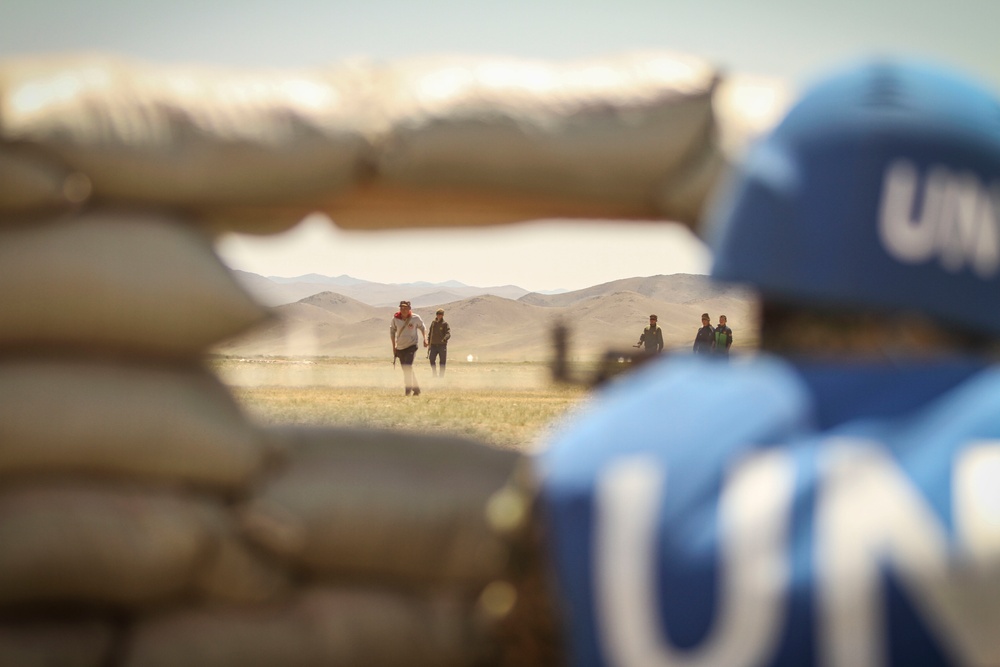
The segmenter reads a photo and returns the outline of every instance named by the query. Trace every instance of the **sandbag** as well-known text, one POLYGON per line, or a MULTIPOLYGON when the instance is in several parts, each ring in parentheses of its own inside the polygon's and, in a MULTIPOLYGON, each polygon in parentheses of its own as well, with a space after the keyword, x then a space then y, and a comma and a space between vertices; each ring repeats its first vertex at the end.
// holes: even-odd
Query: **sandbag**
POLYGON ((284 597, 292 590, 292 580, 288 573, 279 567, 273 559, 267 557, 240 538, 231 524, 227 524, 217 540, 214 552, 199 569, 195 576, 195 595, 203 604, 239 604, 250 605, 263 603, 284 597))
POLYGON ((211 557, 224 520, 221 507, 208 501, 162 492, 54 482, 43 485, 6 485, 0 492, 0 593, 0 607, 64 603, 134 608, 173 599, 192 590, 196 569, 211 557))
MULTIPOLYGON (((700 59, 659 52, 560 63, 498 58, 420 58, 392 65, 393 96, 384 102, 390 109, 391 129, 376 162, 377 177, 364 197, 379 200, 376 215, 383 215, 395 199, 399 215, 409 206, 417 216, 441 215, 442 192, 454 211, 451 222, 465 225, 509 217, 548 217, 669 218, 691 222, 724 163, 713 141, 714 124, 712 98, 719 74, 700 59), (709 177, 692 180, 692 173, 704 171, 709 177)), ((348 207, 330 213, 341 226, 380 226, 372 216, 348 207)))
POLYGON ((363 128, 367 120, 363 111, 370 74, 349 66, 322 72, 246 70, 144 64, 111 56, 22 59, 0 63, 2 139, 40 147, 64 165, 87 175, 93 184, 95 199, 187 209, 226 203, 272 204, 301 201, 304 195, 333 194, 353 183, 356 170, 370 150, 363 128))
POLYGON ((212 344, 239 333, 269 317, 268 310, 254 302, 215 255, 210 240, 182 220, 149 214, 91 213, 47 223, 0 229, 0 346, 68 346, 167 356, 199 356, 212 344))
POLYGON ((98 618, 83 618, 78 620, 65 621, 25 620, 0 622, 0 665, 15 667, 107 667, 109 660, 117 633, 113 624, 109 621, 98 618))
POLYGON ((182 664, 203 667, 284 667, 372 667, 438 667, 479 664, 487 646, 477 634, 471 618, 462 607, 445 598, 416 598, 406 594, 364 589, 317 589, 307 589, 286 604, 247 608, 192 609, 152 617, 138 622, 122 663, 126 667, 175 667, 182 664))
POLYGON ((446 584, 476 589, 504 575, 510 551, 505 536, 489 518, 490 503, 508 484, 522 456, 458 438, 346 429, 288 429, 281 434, 291 440, 288 467, 264 483, 240 511, 240 521, 249 538, 307 575, 322 578, 403 582, 413 585, 446 584))
POLYGON ((81 174, 71 172, 53 161, 5 146, 0 152, 0 201, 3 207, 12 214, 31 216, 49 215, 63 212, 86 200, 90 193, 89 179, 81 174))
POLYGON ((162 367, 146 365, 61 359, 0 359, 0 478, 46 473, 96 475, 240 491, 259 474, 265 463, 266 453, 260 432, 247 422, 226 387, 213 375, 199 366, 162 367))

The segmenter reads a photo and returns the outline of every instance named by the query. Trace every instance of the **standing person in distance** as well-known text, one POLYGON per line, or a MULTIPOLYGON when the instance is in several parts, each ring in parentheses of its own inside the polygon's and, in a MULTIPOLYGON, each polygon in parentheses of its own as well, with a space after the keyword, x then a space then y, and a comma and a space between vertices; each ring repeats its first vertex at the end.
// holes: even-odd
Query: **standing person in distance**
POLYGON ((657 314, 651 314, 649 317, 649 325, 645 327, 640 337, 636 347, 642 346, 646 354, 655 354, 661 352, 664 346, 663 341, 662 330, 657 326, 657 314))
POLYGON ((429 346, 428 355, 433 377, 444 377, 447 359, 447 345, 451 335, 449 324, 444 319, 444 310, 439 308, 436 312, 435 318, 430 324, 425 346, 429 346), (440 375, 438 375, 436 363, 440 358, 440 375))
POLYGON ((421 392, 413 371, 413 362, 419 343, 418 330, 426 347, 426 329, 420 316, 412 312, 410 301, 402 300, 399 305, 399 311, 394 314, 390 326, 390 336, 392 343, 394 358, 399 359, 403 371, 406 396, 419 396, 421 392))
POLYGON ((696 334, 693 346, 693 350, 694 354, 708 354, 712 353, 715 347, 715 331, 710 322, 710 317, 708 313, 703 313, 701 317, 702 326, 696 334))
POLYGON ((714 351, 717 356, 724 357, 728 357, 733 341, 733 336, 732 329, 727 326, 727 317, 724 315, 720 315, 718 321, 718 325, 715 329, 714 333, 715 337, 715 344, 714 351))

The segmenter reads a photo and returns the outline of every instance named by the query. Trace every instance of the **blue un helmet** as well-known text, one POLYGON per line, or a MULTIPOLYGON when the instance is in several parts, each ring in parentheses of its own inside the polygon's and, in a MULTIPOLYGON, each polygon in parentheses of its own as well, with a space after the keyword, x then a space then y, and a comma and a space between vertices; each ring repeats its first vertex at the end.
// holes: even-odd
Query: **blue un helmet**
POLYGON ((766 300, 818 307, 920 312, 952 326, 993 335, 1000 335, 1000 101, 974 82, 940 68, 912 62, 876 61, 857 66, 830 77, 805 94, 781 122, 750 154, 713 218, 714 278, 754 285, 766 300))

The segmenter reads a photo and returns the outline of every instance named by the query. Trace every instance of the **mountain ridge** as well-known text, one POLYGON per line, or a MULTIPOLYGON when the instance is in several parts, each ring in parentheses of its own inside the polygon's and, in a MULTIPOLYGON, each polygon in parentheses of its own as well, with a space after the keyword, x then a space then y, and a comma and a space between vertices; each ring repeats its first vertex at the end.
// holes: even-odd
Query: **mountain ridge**
MULTIPOLYGON (((713 283, 708 277, 694 274, 674 274, 622 279, 556 295, 525 291, 516 297, 493 294, 490 288, 466 288, 483 291, 462 297, 455 289, 427 283, 426 289, 436 291, 416 294, 400 290, 406 286, 374 283, 342 286, 310 294, 296 301, 271 307, 277 317, 260 327, 216 346, 212 351, 221 355, 246 357, 289 356, 384 357, 388 351, 389 323, 401 297, 413 301, 415 311, 428 326, 438 306, 444 309, 453 333, 449 348, 450 358, 507 361, 546 361, 552 356, 552 329, 558 324, 569 329, 571 358, 578 360, 595 359, 609 350, 631 352, 651 313, 657 313, 667 349, 689 351, 703 311, 711 314, 714 323, 724 313, 734 331, 734 350, 755 347, 757 336, 756 297, 747 289, 713 283)), ((249 273, 240 279, 246 285, 261 277, 249 273)), ((257 289, 266 291, 268 284, 257 282, 257 289)))
POLYGON ((516 299, 530 292, 526 289, 513 285, 482 287, 469 286, 453 279, 439 284, 422 281, 398 284, 367 281, 344 275, 333 277, 311 274, 290 278, 270 277, 239 270, 232 271, 238 282, 262 303, 269 306, 277 306, 293 303, 314 294, 331 290, 370 305, 381 306, 396 306, 401 298, 409 300, 415 305, 434 305, 481 294, 489 294, 516 299), (430 296, 440 292, 442 296, 430 296))

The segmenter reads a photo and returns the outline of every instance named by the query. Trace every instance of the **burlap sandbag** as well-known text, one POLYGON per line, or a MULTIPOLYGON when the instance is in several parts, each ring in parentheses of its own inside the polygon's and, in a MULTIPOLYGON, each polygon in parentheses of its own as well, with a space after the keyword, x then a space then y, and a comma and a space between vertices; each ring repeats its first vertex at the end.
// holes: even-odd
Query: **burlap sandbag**
POLYGON ((0 608, 18 604, 72 603, 134 608, 178 597, 191 591, 198 568, 211 559, 224 518, 220 507, 209 501, 160 492, 106 488, 81 484, 52 482, 46 485, 6 485, 0 493, 0 608))
POLYGON ((289 429, 281 434, 292 440, 287 468, 265 484, 241 511, 241 522, 250 538, 304 572, 317 577, 384 580, 415 585, 444 583, 475 588, 503 575, 509 553, 506 541, 489 518, 490 504, 507 485, 521 457, 513 452, 500 450, 461 439, 404 433, 334 429, 289 429))
POLYGON ((354 183, 356 172, 371 150, 363 128, 369 121, 365 109, 372 72, 348 65, 322 72, 226 69, 205 67, 154 65, 111 56, 78 56, 0 61, 0 138, 40 148, 67 168, 86 174, 93 184, 95 199, 189 209, 225 203, 259 205, 297 203, 321 193, 327 197, 354 183))
POLYGON ((90 193, 89 179, 81 174, 71 172, 53 160, 40 157, 24 150, 17 150, 12 147, 4 147, 0 152, 0 202, 3 208, 11 214, 30 216, 47 215, 64 211, 88 198, 90 193))
POLYGON ((367 590, 308 589, 285 605, 185 611, 149 618, 137 623, 123 662, 124 667, 176 667, 182 665, 205 667, 354 667, 443 667, 479 664, 486 646, 473 627, 473 618, 462 608, 445 599, 423 599, 396 593, 367 590))
POLYGON ((24 225, 0 231, 0 346, 31 345, 90 347, 160 355, 187 356, 200 355, 205 348, 266 319, 269 313, 246 293, 212 251, 211 241, 182 220, 147 214, 95 213, 38 225, 24 225))
POLYGON ((238 492, 249 484, 264 467, 266 455, 261 433, 247 422, 230 394, 217 378, 198 366, 166 367, 108 362, 28 359, 0 361, 0 479, 32 473, 61 473, 86 474, 194 485, 238 492))
POLYGON ((664 218, 693 222, 725 162, 714 140, 713 94, 719 73, 702 59, 657 51, 592 60, 554 62, 493 58, 422 58, 391 64, 392 90, 380 102, 389 109, 393 126, 377 157, 376 178, 356 206, 348 204, 331 213, 340 226, 382 226, 379 219, 395 204, 398 215, 410 208, 414 217, 461 225, 500 220, 548 217, 664 218))
POLYGON ((195 575, 195 595, 202 604, 257 604, 285 597, 293 587, 292 577, 271 558, 241 538, 228 520, 216 542, 215 551, 195 575))
POLYGON ((117 633, 113 624, 109 621, 96 618, 82 618, 78 620, 25 620, 0 622, 0 665, 7 667, 108 667, 117 633))

